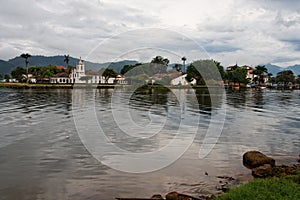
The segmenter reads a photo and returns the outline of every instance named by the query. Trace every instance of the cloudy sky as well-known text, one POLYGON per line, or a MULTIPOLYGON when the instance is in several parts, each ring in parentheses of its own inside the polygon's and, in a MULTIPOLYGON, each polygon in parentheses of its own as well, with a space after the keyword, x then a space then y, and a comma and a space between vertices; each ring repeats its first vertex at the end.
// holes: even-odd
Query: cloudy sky
POLYGON ((171 58, 171 62, 180 61, 180 57, 186 56, 189 61, 200 59, 211 58, 219 61, 225 66, 235 63, 253 65, 268 63, 284 66, 300 64, 300 1, 296 0, 189 0, 182 1, 172 0, 128 0, 124 1, 118 0, 21 0, 1 0, 0 15, 0 59, 6 60, 25 52, 35 55, 60 55, 69 54, 74 57, 82 57, 94 62, 103 62, 124 59, 137 59, 141 61, 147 61, 156 55, 160 55, 171 58))

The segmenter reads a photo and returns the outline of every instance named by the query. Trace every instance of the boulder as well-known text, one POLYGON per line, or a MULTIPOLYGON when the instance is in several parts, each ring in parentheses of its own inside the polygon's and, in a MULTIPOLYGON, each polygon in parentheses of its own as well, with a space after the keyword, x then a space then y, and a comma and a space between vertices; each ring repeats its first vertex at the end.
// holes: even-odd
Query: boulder
POLYGON ((152 196, 151 199, 156 200, 163 200, 165 199, 161 196, 163 195, 157 194, 156 194, 152 196))
POLYGON ((200 200, 200 199, 192 197, 188 195, 182 194, 175 192, 171 192, 166 195, 166 200, 200 200))
POLYGON ((248 168, 251 169, 253 169, 264 165, 267 164, 271 165, 271 167, 275 166, 275 160, 273 158, 269 157, 258 151, 247 151, 243 156, 243 165, 248 168))
POLYGON ((269 177, 273 175, 273 169, 271 165, 269 164, 265 164, 262 166, 260 166, 256 168, 252 169, 252 173, 253 177, 258 178, 264 178, 269 177))

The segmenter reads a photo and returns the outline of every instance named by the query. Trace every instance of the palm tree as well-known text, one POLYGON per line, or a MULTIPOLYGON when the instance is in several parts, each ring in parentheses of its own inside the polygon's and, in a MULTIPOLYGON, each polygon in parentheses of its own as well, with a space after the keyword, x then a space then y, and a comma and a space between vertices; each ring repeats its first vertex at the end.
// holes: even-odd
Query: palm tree
POLYGON ((64 57, 64 61, 67 65, 67 69, 69 65, 69 55, 64 55, 65 59, 64 57))
POLYGON ((182 57, 183 64, 183 68, 182 72, 185 73, 185 63, 187 59, 185 58, 187 57, 182 57))
POLYGON ((257 77, 256 80, 258 81, 258 85, 261 85, 262 82, 263 84, 265 75, 266 74, 268 73, 268 69, 263 65, 263 66, 258 65, 254 71, 251 73, 258 76, 257 77))
POLYGON ((24 54, 21 54, 21 57, 25 59, 26 68, 26 72, 27 80, 26 79, 27 85, 29 83, 28 72, 28 65, 29 63, 28 58, 32 56, 31 55, 27 53, 26 54, 22 53, 24 54))

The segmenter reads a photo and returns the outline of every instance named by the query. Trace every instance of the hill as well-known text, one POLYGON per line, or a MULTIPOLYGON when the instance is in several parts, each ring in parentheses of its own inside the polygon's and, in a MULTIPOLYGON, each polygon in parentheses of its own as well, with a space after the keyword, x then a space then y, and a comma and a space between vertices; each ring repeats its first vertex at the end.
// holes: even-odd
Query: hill
POLYGON ((10 74, 11 69, 14 67, 13 65, 6 61, 2 60, 0 60, 0 75, 1 73, 4 77, 5 74, 10 74))
MULTIPOLYGON (((39 55, 37 56, 33 56, 29 58, 29 67, 34 66, 42 66, 55 65, 59 65, 66 66, 66 64, 64 61, 64 56, 59 55, 57 56, 43 56, 39 55)), ((133 65, 137 63, 137 61, 124 60, 124 61, 115 62, 109 63, 95 63, 88 61, 84 61, 86 70, 98 71, 99 69, 110 67, 108 68, 113 68, 115 71, 120 72, 124 65, 133 65)), ((21 67, 25 67, 25 65, 24 58, 22 58, 18 56, 14 58, 7 61, 1 60, 0 61, 0 73, 4 75, 5 74, 10 74, 10 73, 12 69, 20 66, 21 67)), ((70 57, 69 58, 69 65, 76 66, 76 64, 79 60, 78 58, 70 57)))
POLYGON ((279 72, 283 70, 284 69, 278 66, 274 65, 273 65, 269 63, 270 64, 266 64, 265 67, 268 69, 268 73, 272 73, 272 75, 274 78, 277 74, 279 72))
POLYGON ((294 72, 294 74, 298 76, 299 74, 300 76, 300 65, 296 65, 292 66, 285 68, 288 69, 294 72))
POLYGON ((268 72, 273 74, 273 76, 276 76, 278 72, 285 70, 292 70, 296 76, 300 75, 300 65, 288 66, 290 67, 283 68, 276 65, 273 65, 269 63, 270 64, 266 64, 265 66, 268 70, 268 72))

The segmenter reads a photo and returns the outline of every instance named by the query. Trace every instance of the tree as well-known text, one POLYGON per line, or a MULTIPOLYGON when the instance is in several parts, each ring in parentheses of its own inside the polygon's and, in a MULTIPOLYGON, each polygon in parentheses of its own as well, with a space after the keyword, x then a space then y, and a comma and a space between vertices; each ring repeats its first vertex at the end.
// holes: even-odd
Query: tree
POLYGON ((218 69, 219 72, 221 76, 222 80, 226 79, 226 74, 224 70, 224 68, 221 64, 220 62, 214 60, 214 63, 218 69))
POLYGON ((182 71, 183 68, 181 64, 175 64, 173 67, 173 69, 179 72, 183 72, 182 71))
POLYGON ((43 68, 38 66, 35 66, 31 67, 28 69, 29 73, 30 73, 38 79, 42 77, 42 74, 43 68))
POLYGON ((200 60, 194 62, 187 67, 187 78, 186 78, 189 82, 194 79, 196 80, 196 84, 199 85, 205 85, 205 81, 211 81, 215 84, 219 84, 222 80, 222 73, 224 77, 225 75, 224 68, 221 66, 219 62, 212 60, 200 60))
POLYGON ((193 81, 194 78, 196 80, 196 84, 199 85, 205 85, 205 82, 199 71, 197 69, 193 64, 190 64, 187 68, 187 72, 186 70, 187 75, 186 80, 189 82, 193 81))
POLYGON ((293 71, 289 70, 285 70, 280 72, 279 72, 276 77, 276 81, 277 83, 281 83, 285 85, 288 85, 290 83, 295 83, 296 79, 295 81, 295 77, 293 71))
POLYGON ((21 57, 25 59, 26 69, 26 75, 27 81, 26 79, 27 85, 29 81, 28 74, 28 68, 29 60, 28 62, 29 57, 30 57, 32 56, 28 53, 24 54, 25 53, 21 54, 21 57))
POLYGON ((9 82, 10 77, 9 74, 5 74, 4 79, 7 81, 5 82, 9 82))
POLYGON ((123 75, 124 75, 133 69, 143 64, 139 63, 136 63, 135 65, 126 65, 121 69, 120 73, 123 75))
POLYGON ((3 77, 3 76, 0 72, 0 79, 4 78, 3 77))
POLYGON ((22 75, 26 74, 26 70, 25 69, 21 67, 18 67, 16 68, 11 71, 11 75, 12 77, 13 78, 19 81, 19 82, 23 82, 24 78, 24 76, 22 75))
POLYGON ((68 74, 69 74, 76 68, 70 65, 68 65, 66 72, 68 74))
POLYGON ((183 64, 182 68, 183 66, 182 71, 184 74, 186 72, 185 65, 186 59, 187 61, 186 57, 182 57, 183 64))
POLYGON ((296 83, 299 84, 300 84, 300 76, 299 74, 296 80, 296 83))
POLYGON ((66 65, 67 69, 69 65, 69 55, 64 55, 64 62, 65 62, 67 66, 66 65))
POLYGON ((248 79, 246 78, 247 76, 247 70, 242 68, 243 67, 237 67, 235 70, 228 72, 227 77, 229 82, 238 83, 240 85, 242 83, 246 84, 248 83, 248 79))
POLYGON ((149 67, 152 68, 147 70, 148 72, 146 73, 150 76, 151 76, 158 73, 166 73, 167 71, 167 67, 169 63, 169 59, 165 58, 164 58, 161 56, 155 56, 157 57, 153 58, 151 62, 149 67))
POLYGON ((102 74, 102 77, 103 75, 105 79, 105 83, 108 83, 109 78, 113 78, 111 77, 115 78, 117 75, 117 73, 111 68, 106 68, 102 74))
POLYGON ((156 57, 152 59, 151 63, 153 63, 165 65, 167 66, 169 63, 169 59, 165 58, 164 58, 161 56, 156 56, 156 57))
POLYGON ((264 65, 262 66, 258 65, 254 71, 251 73, 257 76, 254 79, 255 82, 258 82, 258 85, 261 85, 261 83, 264 83, 265 74, 268 74, 268 70, 267 69, 264 65))

